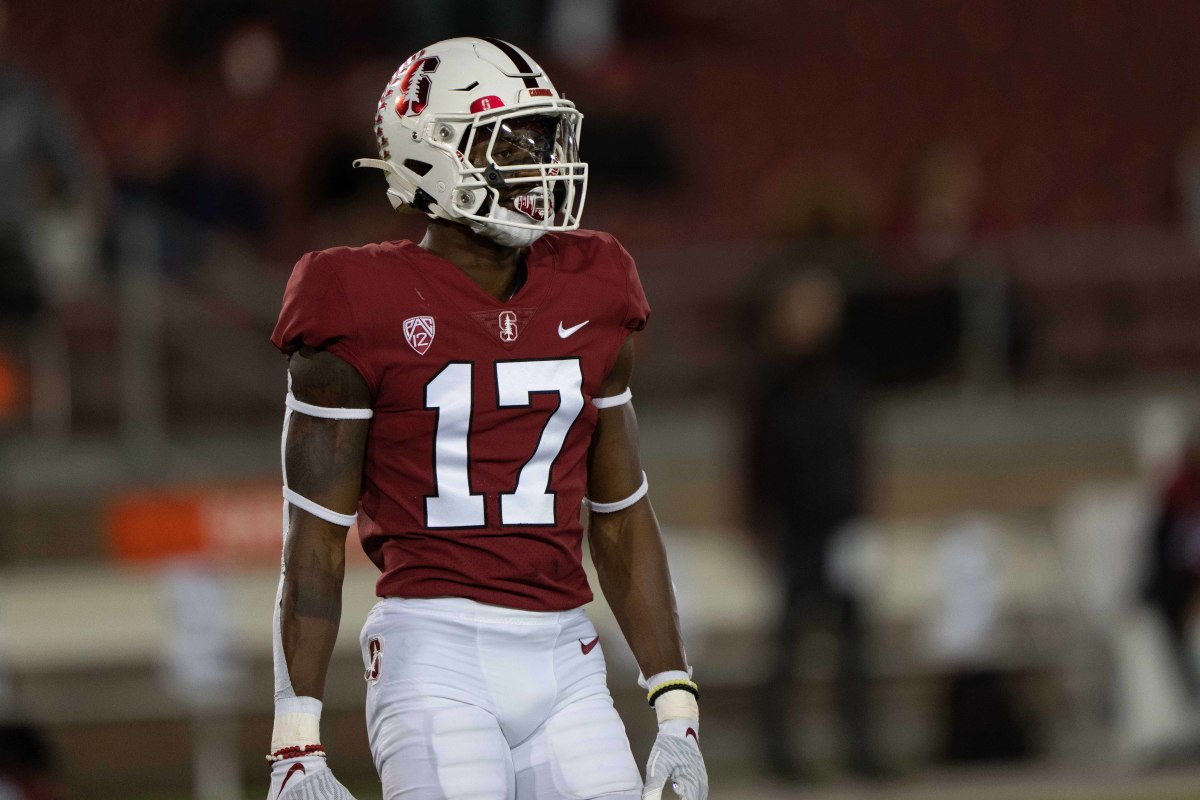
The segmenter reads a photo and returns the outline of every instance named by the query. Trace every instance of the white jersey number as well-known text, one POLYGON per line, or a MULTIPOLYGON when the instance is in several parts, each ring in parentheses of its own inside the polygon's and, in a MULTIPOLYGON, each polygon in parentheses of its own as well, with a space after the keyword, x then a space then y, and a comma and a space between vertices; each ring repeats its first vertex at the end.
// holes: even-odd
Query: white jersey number
MULTIPOLYGON (((558 406, 548 419, 533 454, 520 470, 515 491, 500 495, 500 523, 505 526, 536 525, 555 525, 555 493, 549 490, 551 470, 565 443, 568 432, 583 408, 582 375, 579 359, 550 359, 546 360, 496 362, 495 369, 498 408, 529 407, 534 393, 556 393, 559 398, 558 406)), ((484 494, 471 492, 469 471, 473 381, 473 364, 455 361, 447 365, 425 387, 425 407, 438 412, 434 458, 437 494, 426 498, 426 526, 430 528, 470 528, 486 526, 484 494)))
POLYGON ((435 440, 434 472, 438 494, 425 498, 427 527, 452 528, 484 527, 485 523, 485 503, 483 494, 470 492, 469 469, 469 437, 472 406, 472 363, 449 363, 425 386, 425 406, 438 412, 435 440))

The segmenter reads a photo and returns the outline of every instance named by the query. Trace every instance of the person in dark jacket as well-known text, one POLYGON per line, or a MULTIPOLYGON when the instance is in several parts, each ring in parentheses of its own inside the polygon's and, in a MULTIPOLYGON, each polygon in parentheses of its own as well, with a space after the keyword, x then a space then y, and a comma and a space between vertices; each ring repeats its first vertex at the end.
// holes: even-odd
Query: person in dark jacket
POLYGON ((1166 624, 1180 671, 1193 700, 1200 699, 1200 678, 1191 650, 1188 633, 1200 605, 1200 437, 1194 434, 1177 471, 1163 494, 1151 542, 1151 551, 1143 593, 1147 600, 1162 616, 1166 624))
POLYGON ((838 529, 861 514, 863 506, 863 435, 865 388, 842 350, 843 290, 835 276, 818 266, 800 266, 783 275, 757 314, 760 330, 750 406, 748 484, 751 522, 778 566, 783 595, 772 664, 761 694, 761 716, 769 769, 777 778, 798 779, 803 777, 790 734, 791 697, 798 641, 810 626, 833 620, 840 641, 837 688, 839 713, 844 727, 850 769, 864 773, 875 773, 868 733, 863 620, 859 602, 829 581, 827 565, 829 547, 838 529))

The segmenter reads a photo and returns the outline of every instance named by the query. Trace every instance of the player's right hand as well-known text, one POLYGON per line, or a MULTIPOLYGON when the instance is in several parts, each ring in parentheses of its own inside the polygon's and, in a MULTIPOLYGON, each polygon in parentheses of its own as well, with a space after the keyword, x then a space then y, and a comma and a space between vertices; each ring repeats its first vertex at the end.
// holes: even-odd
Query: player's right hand
POLYGON ((661 800, 667 782, 682 800, 708 800, 708 781, 706 767, 699 748, 697 735, 698 721, 675 719, 662 722, 646 768, 646 778, 642 796, 643 800, 661 800))
POLYGON ((273 762, 271 784, 267 800, 355 800, 353 796, 334 776, 323 757, 306 756, 273 762))

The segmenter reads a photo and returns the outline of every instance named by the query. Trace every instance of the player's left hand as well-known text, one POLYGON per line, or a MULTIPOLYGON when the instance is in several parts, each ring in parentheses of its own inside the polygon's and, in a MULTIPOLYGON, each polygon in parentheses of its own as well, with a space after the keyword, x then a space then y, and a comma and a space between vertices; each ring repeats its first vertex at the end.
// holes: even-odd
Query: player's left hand
POLYGON ((708 781, 705 763, 698 744, 698 720, 671 719, 660 723, 658 735, 647 762, 646 779, 641 800, 660 800, 668 780, 678 796, 683 800, 708 800, 708 781))
POLYGON ((300 757, 273 762, 272 777, 268 800, 355 800, 349 791, 337 781, 328 767, 324 757, 300 757))

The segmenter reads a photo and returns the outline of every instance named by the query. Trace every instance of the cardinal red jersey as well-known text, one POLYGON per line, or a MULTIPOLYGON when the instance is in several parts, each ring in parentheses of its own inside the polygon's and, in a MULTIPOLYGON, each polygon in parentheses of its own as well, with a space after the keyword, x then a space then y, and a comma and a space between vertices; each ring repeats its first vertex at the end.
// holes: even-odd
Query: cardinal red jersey
POLYGON ((459 596, 491 604, 531 610, 565 610, 592 600, 582 565, 580 510, 586 484, 587 452, 598 411, 591 402, 630 332, 643 328, 650 312, 632 259, 612 236, 583 231, 542 236, 527 252, 525 282, 509 301, 493 299, 458 267, 406 240, 306 254, 292 272, 272 341, 286 355, 304 346, 328 350, 354 366, 371 387, 373 406, 357 520, 362 546, 382 572, 376 588, 380 596, 422 597, 459 596))

